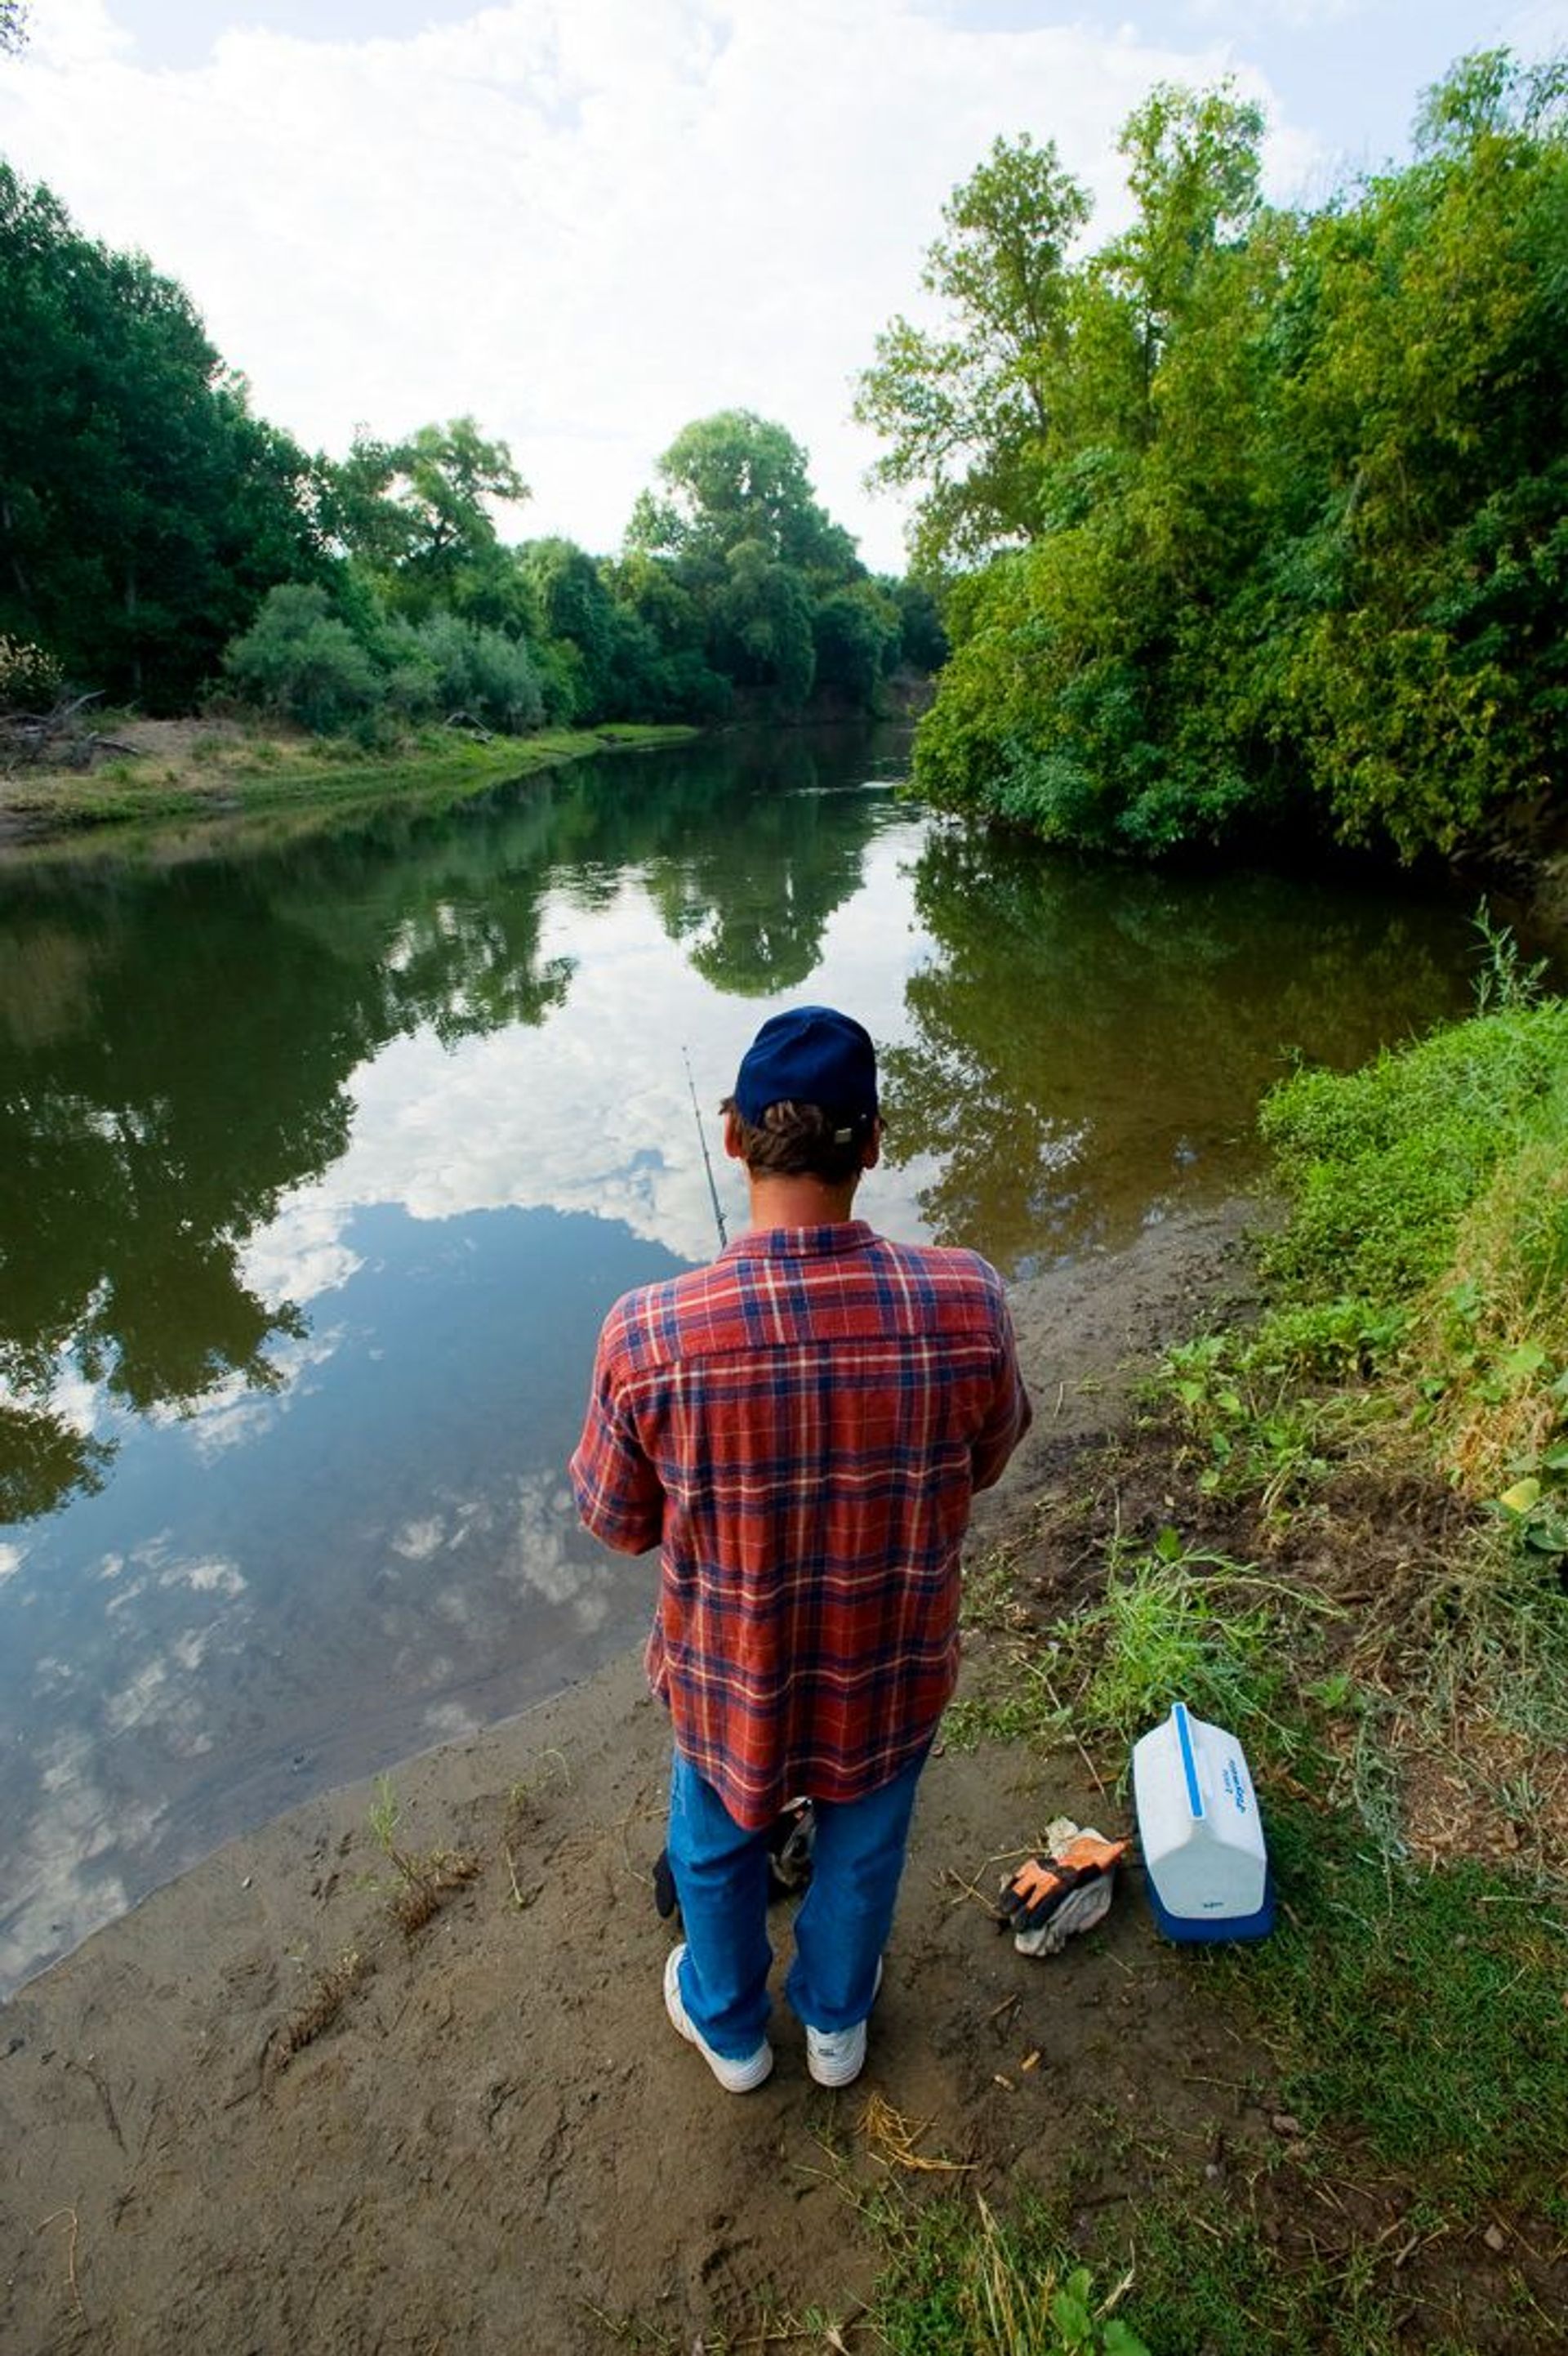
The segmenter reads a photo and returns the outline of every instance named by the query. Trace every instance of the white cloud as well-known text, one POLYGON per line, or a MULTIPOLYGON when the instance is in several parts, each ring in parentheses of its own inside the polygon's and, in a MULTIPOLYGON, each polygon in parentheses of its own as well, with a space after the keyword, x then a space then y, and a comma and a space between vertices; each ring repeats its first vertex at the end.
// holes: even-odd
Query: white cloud
MULTIPOLYGON (((241 1280, 268 1302, 309 1301, 347 1283, 362 1265, 358 1256, 344 1248, 329 1221, 325 1223, 309 1194, 291 1196, 267 1227, 246 1240, 239 1255, 241 1280)), ((274 1359, 283 1355, 274 1347, 274 1359)))
POLYGON ((67 1729, 41 1746, 37 1756, 37 1796, 16 1821, 14 1838, 8 1847, 6 1889, 0 1901, 0 1994, 125 1910, 129 1897, 123 1873, 110 1862, 111 1852, 149 1845, 165 1809, 123 1799, 112 1805, 101 1780, 101 1753, 94 1739, 83 1730, 67 1729))
POLYGON ((445 1744, 465 1740, 480 1730, 483 1721, 473 1710, 454 1701, 429 1706, 422 1714, 421 1728, 432 1743, 445 1744))
MULTIPOLYGON (((489 1208, 548 1208, 613 1220, 692 1262, 710 1258, 718 1238, 681 1042, 689 1043, 704 1133, 731 1234, 744 1223, 744 1184, 722 1154, 714 1108, 771 1001, 716 996, 689 967, 672 968, 668 939, 642 884, 629 878, 586 931, 568 893, 554 894, 541 905, 540 958, 571 952, 579 958, 569 1001, 540 1027, 516 1026, 445 1049, 430 1032, 397 1039, 357 1076, 350 1147, 303 1199, 298 1226, 322 1252, 363 1205, 395 1202, 416 1219, 439 1220, 489 1208)), ((855 1007, 884 1044, 907 1033, 904 976, 929 955, 930 939, 915 919, 904 865, 920 820, 879 832, 864 851, 865 890, 827 922, 809 994, 855 1007)), ((928 1169, 880 1167, 866 1190, 867 1215, 890 1231, 914 1237, 923 1232, 917 1197, 928 1169)), ((296 1301, 307 1295, 268 1237, 261 1240, 283 1287, 296 1301)))
MULTIPOLYGON (((40 0, 34 54, 0 80, 0 146, 21 170, 50 181, 91 233, 144 248, 193 293, 224 356, 251 375, 260 410, 308 442, 342 452, 358 421, 385 434, 467 410, 508 440, 536 494, 517 530, 562 530, 598 549, 614 545, 658 453, 688 419, 732 403, 778 417, 811 449, 817 488, 880 564, 898 562, 896 514, 859 487, 876 445, 848 423, 851 380, 889 316, 918 301, 918 264, 944 197, 1002 131, 1051 134, 1106 208, 1117 202, 1116 126, 1155 78, 1212 78, 1226 58, 1206 37, 1163 44, 1069 24, 990 34, 939 22, 901 0, 520 0, 404 39, 313 40, 231 27, 197 68, 149 72, 125 56, 132 0, 40 0)), ((1299 138, 1277 157, 1291 177, 1305 159, 1299 138)))
POLYGON ((128 55, 134 47, 133 37, 123 27, 105 0, 38 0, 29 11, 29 64, 65 72, 83 72, 128 55))
POLYGON ((1231 24, 1243 19, 1253 26, 1277 24, 1293 32, 1339 25, 1364 13, 1364 0, 1247 0, 1244 8, 1237 6, 1237 0, 1189 0, 1190 12, 1197 22, 1206 25, 1221 22, 1231 24))
POLYGON ((248 1581, 232 1562, 219 1559, 189 1561, 170 1566, 160 1574, 158 1584, 163 1589, 184 1588, 197 1593, 216 1593, 231 1601, 245 1590, 248 1581))

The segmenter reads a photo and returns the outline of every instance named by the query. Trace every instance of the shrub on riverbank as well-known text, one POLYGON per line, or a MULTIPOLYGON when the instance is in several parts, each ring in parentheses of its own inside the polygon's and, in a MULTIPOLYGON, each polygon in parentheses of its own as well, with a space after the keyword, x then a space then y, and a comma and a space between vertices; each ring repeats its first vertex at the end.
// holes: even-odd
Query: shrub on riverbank
POLYGON ((385 728, 461 713, 471 723, 507 735, 536 728, 545 716, 541 685, 526 644, 494 629, 469 625, 443 609, 415 626, 397 617, 376 617, 373 627, 358 634, 332 607, 324 587, 292 583, 271 590, 250 630, 231 643, 224 657, 224 684, 242 703, 319 734, 347 734, 372 741, 385 728))

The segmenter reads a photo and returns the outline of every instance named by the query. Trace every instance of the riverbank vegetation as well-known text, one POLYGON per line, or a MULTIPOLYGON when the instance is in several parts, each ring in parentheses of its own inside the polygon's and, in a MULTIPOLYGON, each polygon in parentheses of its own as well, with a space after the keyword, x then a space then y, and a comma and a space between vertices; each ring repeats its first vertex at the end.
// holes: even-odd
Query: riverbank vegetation
POLYGON ((197 721, 150 721, 138 715, 112 713, 91 724, 96 756, 29 763, 0 780, 0 823, 8 844, 48 843, 62 833, 102 830, 103 843, 120 855, 137 836, 212 823, 237 845, 245 819, 286 821, 291 835, 340 824, 351 814, 389 802, 427 814, 539 773, 617 750, 645 750, 688 741, 695 732, 688 726, 616 723, 590 730, 540 728, 521 736, 457 731, 432 723, 402 730, 392 745, 364 744, 351 736, 316 737, 294 725, 213 716, 197 721))
POLYGON ((1093 2123, 1147 2187, 1131 2210, 1097 2203, 1094 2159, 997 2217, 966 2195, 882 2203, 872 2220, 891 2255, 872 2313, 887 2347, 905 2352, 1152 2349, 1164 2356, 1248 2356, 1254 2349, 1514 2351, 1556 2345, 1568 2256, 1561 2126, 1568 2088, 1568 1001, 1546 997, 1509 938, 1492 932, 1477 1012, 1346 1076, 1302 1070, 1274 1090, 1261 1115, 1285 1212, 1263 1249, 1261 1313, 1173 1348, 1149 1385, 1139 1426, 1057 1486, 1025 1539, 971 1587, 970 1620, 987 1652, 979 1690, 949 1721, 955 1740, 987 1732, 1081 1745, 1110 1789, 1125 1773, 1129 1742, 1179 1697, 1242 1736, 1261 1792, 1281 1904, 1275 1933, 1255 1949, 1177 1951, 1171 1964, 1265 2040, 1283 2089, 1267 2148, 1203 2169, 1152 2120, 1093 2123))
POLYGON ((898 673, 929 671, 944 650, 932 593, 908 582, 875 581, 811 492, 806 455, 781 424, 736 410, 695 422, 675 437, 613 561, 559 538, 504 541, 499 524, 529 497, 507 445, 465 416, 389 441, 362 434, 341 462, 310 452, 253 412, 245 381, 221 360, 187 293, 140 254, 118 253, 81 235, 54 197, 0 165, 0 711, 21 723, 0 732, 9 766, 48 755, 50 719, 88 696, 164 717, 214 705, 389 751, 422 724, 455 722, 479 734, 798 715, 813 705, 840 714, 882 711, 898 673))
POLYGON ((933 803, 1065 842, 1148 856, 1283 833, 1331 839, 1405 861, 1562 840, 1568 605, 1563 239, 1568 209, 1563 68, 1473 55, 1425 98, 1409 165, 1348 184, 1317 207, 1269 207, 1260 197, 1261 112, 1232 90, 1157 89, 1130 115, 1120 142, 1135 209, 1129 227, 1092 252, 1082 249, 1089 199, 1047 142, 1001 140, 947 205, 923 277, 944 321, 934 331, 895 318, 861 380, 858 413, 886 437, 883 479, 919 493, 916 553, 928 576, 944 580, 954 654, 916 742, 915 781, 933 803))

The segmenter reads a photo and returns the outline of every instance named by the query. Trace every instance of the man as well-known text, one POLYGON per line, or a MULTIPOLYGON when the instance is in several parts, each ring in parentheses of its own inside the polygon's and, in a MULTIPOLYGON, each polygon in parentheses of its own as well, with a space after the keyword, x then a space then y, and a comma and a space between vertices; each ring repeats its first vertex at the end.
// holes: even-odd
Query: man
POLYGON ((749 2092, 770 2074, 767 1833, 788 1800, 809 1794, 816 1822, 812 1882, 797 1913, 787 1997, 805 2027, 808 2071, 820 2084, 845 2085, 859 2073, 901 1875, 917 1781, 957 1675, 959 1554, 973 1493, 996 1481, 1030 1419, 1000 1278, 974 1252, 895 1246, 851 1215, 859 1177, 878 1163, 881 1136, 874 1047, 862 1025, 833 1009, 810 1005, 773 1016, 757 1033, 723 1108, 725 1151, 747 1169, 752 1224, 711 1265, 623 1296, 601 1334, 586 1423, 570 1471, 581 1519, 604 1544, 631 1554, 661 1546, 661 1592, 646 1656, 651 1687, 670 1707, 675 1750, 667 1849, 687 1936, 665 1967, 666 2009, 729 2092, 749 2092))

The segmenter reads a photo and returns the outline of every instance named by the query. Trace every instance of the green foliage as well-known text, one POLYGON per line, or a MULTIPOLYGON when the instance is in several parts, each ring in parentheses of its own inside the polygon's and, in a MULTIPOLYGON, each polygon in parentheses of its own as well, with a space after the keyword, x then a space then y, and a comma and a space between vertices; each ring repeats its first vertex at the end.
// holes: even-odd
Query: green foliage
POLYGON ((504 617, 507 602, 503 584, 508 567, 491 510, 496 504, 519 504, 529 496, 504 441, 488 441, 467 415, 444 425, 423 425, 400 444, 385 444, 363 435, 357 437, 349 457, 331 477, 325 517, 339 546, 364 562, 384 587, 393 609, 421 618, 441 605, 490 623, 504 617))
POLYGON ((231 644, 225 656, 226 680, 240 699, 313 731, 325 733, 347 730, 368 720, 385 702, 385 677, 347 624, 330 612, 326 591, 317 585, 288 584, 272 589, 251 629, 231 644))
POLYGON ((900 620, 899 664, 919 673, 931 674, 941 669, 949 657, 950 646, 937 599, 928 583, 910 576, 900 580, 880 579, 878 585, 896 606, 900 620))
POLYGON ((254 624, 225 654, 225 681, 238 699, 319 734, 365 733, 384 716, 444 719, 460 715, 510 734, 539 725, 545 713, 540 681, 527 646, 494 629, 475 626, 438 607, 416 626, 400 617, 386 618, 373 603, 350 607, 352 620, 333 610, 326 590, 317 585, 288 584, 270 592, 254 624))
POLYGON ((875 584, 864 580, 852 583, 819 600, 811 615, 816 684, 838 691, 859 710, 872 710, 879 686, 898 658, 902 641, 902 619, 896 605, 875 584))
POLYGON ((411 657, 400 674, 401 695, 411 716, 444 716, 463 712, 507 734, 539 725, 545 714, 540 682, 527 646, 496 630, 467 625, 450 611, 436 610, 402 641, 411 657))
POLYGON ((1038 147, 1026 132, 1015 144, 997 138, 987 158, 942 209, 947 235, 932 243, 922 274, 923 285, 944 305, 951 324, 946 334, 928 333, 899 316, 877 339, 877 363, 861 376, 854 413, 891 443, 874 475, 891 487, 926 486, 914 541, 921 566, 976 556, 1037 526, 1040 503, 1039 459, 1047 446, 1069 348, 1067 249, 1089 216, 1086 192, 1061 169, 1053 142, 1038 147))
MULTIPOLYGON (((1538 998, 1540 973, 1522 966, 1510 938, 1483 923, 1489 958, 1477 996, 1494 1010, 1452 1025, 1347 1076, 1301 1071, 1266 1098, 1260 1119, 1291 1207, 1264 1257, 1277 1295, 1253 1333, 1205 1336, 1168 1354, 1161 1383, 1200 1457, 1200 1486, 1211 1494, 1256 1498, 1266 1515, 1282 1515, 1357 1448, 1367 1465, 1394 1454, 1458 1490, 1479 1512, 1467 1537, 1422 1561, 1413 1584, 1389 1601, 1389 1619, 1415 1612, 1423 1629, 1424 1693, 1429 1705, 1463 1691, 1498 1721, 1559 1736, 1568 1719, 1568 1616, 1559 1574, 1568 1556, 1568 1001, 1538 998)), ((1381 1644, 1370 1621, 1362 1641, 1381 1644)))
POLYGON ((314 519, 320 472, 290 440, 251 414, 244 383, 224 369, 185 292, 137 254, 120 254, 81 237, 54 197, 0 164, 0 630, 46 647, 74 680, 164 710, 183 707, 273 583, 321 576, 326 560, 314 519))
MULTIPOLYGON (((1568 148, 1560 70, 1520 67, 1499 51, 1465 61, 1426 102, 1413 164, 1348 188, 1315 213, 1269 212, 1257 200, 1259 114, 1229 91, 1155 91, 1123 134, 1135 217, 1122 236, 1082 260, 1066 260, 1040 153, 997 148, 975 184, 1008 182, 1010 206, 965 209, 989 270, 968 274, 982 288, 1021 284, 1018 243, 1048 292, 1027 326, 961 303, 944 340, 894 322, 862 384, 860 413, 891 438, 883 477, 927 487, 914 542, 924 562, 989 559, 951 598, 955 654, 916 743, 916 785, 941 806, 1020 824, 1049 839, 1148 855, 1288 826, 1413 858, 1481 841, 1513 806, 1548 807, 1559 790, 1568 698, 1568 466, 1559 445, 1568 384, 1568 148)), ((936 259, 927 283, 955 299, 936 259)))
POLYGON ((1063 1639, 1069 1663, 1081 1670, 1074 1721, 1127 1743, 1182 1699, 1198 1714, 1247 1735, 1266 1726, 1281 1735, 1275 1715, 1284 1681, 1277 1644, 1281 1622, 1294 1608, 1285 1589, 1218 1555, 1188 1548, 1174 1527, 1167 1526, 1147 1552, 1113 1550, 1104 1599, 1072 1622, 1063 1639))
MULTIPOLYGON (((694 716, 718 716, 731 682, 753 709, 798 713, 817 685, 865 710, 875 710, 881 682, 903 649, 903 620, 894 600, 868 578, 848 533, 831 520, 811 493, 805 453, 783 426, 747 412, 727 411, 686 426, 659 461, 660 487, 635 503, 622 564, 608 573, 611 589, 645 626, 645 643, 626 649, 623 664, 643 707, 658 713, 680 698, 694 716)), ((923 650, 930 645, 930 626, 911 633, 923 650)))
POLYGON ((57 700, 64 681, 59 663, 48 650, 28 640, 0 634, 0 712, 46 710, 57 700))
POLYGON ((901 2211, 886 2203, 880 2218, 893 2252, 874 2299, 872 2319, 891 2356, 1150 2356, 1144 2341, 1115 2311, 1131 2286, 1129 2276, 1104 2296, 1097 2294, 1092 2272, 1067 2251, 1055 2221, 1038 2201, 1024 2200, 1012 2221, 998 2217, 985 2201, 953 2198, 901 2211))
POLYGON ((1365 1381, 1395 1362, 1409 1328, 1408 1311, 1375 1308, 1360 1298, 1340 1296, 1271 1307, 1253 1330, 1201 1336, 1168 1350, 1157 1379, 1155 1391, 1172 1404, 1202 1463, 1197 1480, 1201 1494, 1226 1497, 1254 1496, 1266 1521, 1284 1521, 1328 1473, 1356 1428, 1358 1391, 1339 1387, 1365 1381))
POLYGON ((657 463, 662 491, 639 497, 626 537, 628 549, 681 559, 695 572, 721 567, 742 544, 759 549, 762 561, 844 578, 855 570, 853 543, 814 498, 807 478, 807 455, 782 425, 745 411, 725 411, 686 425, 657 463))
POLYGON ((1445 1029, 1349 1075, 1302 1071, 1281 1084, 1264 1102, 1259 1120, 1293 1205, 1287 1228, 1269 1252, 1269 1267, 1298 1295, 1346 1294, 1387 1306, 1402 1303, 1439 1276, 1453 1250, 1458 1218, 1482 1190, 1504 1152, 1518 1148, 1539 1108, 1560 1097, 1568 1063, 1568 1004, 1559 1002, 1484 1016, 1445 1029))

